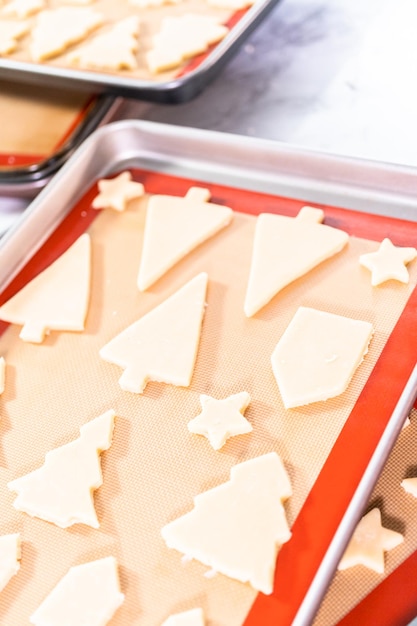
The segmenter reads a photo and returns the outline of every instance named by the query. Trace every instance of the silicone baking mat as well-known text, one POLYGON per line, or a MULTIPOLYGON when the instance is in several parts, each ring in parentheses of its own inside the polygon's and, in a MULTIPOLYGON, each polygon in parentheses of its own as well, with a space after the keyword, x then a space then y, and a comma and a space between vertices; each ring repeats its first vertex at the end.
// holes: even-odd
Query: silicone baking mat
MULTIPOLYGON (((417 266, 411 263, 409 286, 391 282, 379 289, 371 288, 369 272, 358 265, 359 253, 376 249, 380 240, 388 234, 396 245, 410 245, 417 237, 417 224, 325 207, 326 223, 347 230, 351 236, 348 248, 287 288, 251 320, 244 317, 243 306, 256 214, 264 211, 296 216, 303 202, 215 185, 209 186, 213 201, 237 210, 232 224, 190 254, 146 293, 137 292, 136 281, 145 217, 146 198, 132 203, 126 213, 95 212, 90 204, 97 191, 93 186, 0 298, 2 302, 61 253, 87 228, 93 243, 92 295, 84 333, 51 333, 42 345, 25 344, 18 338, 19 328, 3 326, 0 349, 7 362, 7 387, 1 399, 0 444, 0 534, 22 531, 23 544, 21 569, 0 595, 0 625, 24 623, 70 566, 113 553, 118 559, 125 602, 110 622, 116 626, 159 624, 171 613, 202 605, 209 624, 221 626, 290 624, 396 404, 415 363, 417 338, 410 330, 415 327, 417 266), (289 473, 294 493, 285 508, 294 534, 278 555, 274 593, 268 597, 224 576, 204 577, 205 568, 197 562, 182 564, 180 553, 166 548, 159 531, 163 525, 192 508, 194 495, 228 480, 232 465, 272 450, 279 452, 289 473), (98 350, 118 332, 158 304, 200 271, 208 271, 209 281, 206 310, 195 371, 189 389, 149 382, 143 395, 124 393, 117 383, 122 371, 98 358, 98 350), (344 394, 334 399, 286 412, 270 367, 270 354, 300 304, 372 322, 376 330, 369 351, 344 394), (66 530, 16 512, 5 483, 40 466, 47 451, 76 438, 81 425, 112 407, 117 415, 112 447, 102 455, 104 484, 94 495, 100 530, 79 525, 66 530), (205 438, 189 434, 186 423, 199 412, 199 396, 202 392, 219 398, 247 390, 252 400, 245 414, 255 429, 251 434, 230 439, 219 453, 212 450, 205 438)), ((135 169, 134 178, 143 182, 148 193, 183 195, 196 182, 135 169)))

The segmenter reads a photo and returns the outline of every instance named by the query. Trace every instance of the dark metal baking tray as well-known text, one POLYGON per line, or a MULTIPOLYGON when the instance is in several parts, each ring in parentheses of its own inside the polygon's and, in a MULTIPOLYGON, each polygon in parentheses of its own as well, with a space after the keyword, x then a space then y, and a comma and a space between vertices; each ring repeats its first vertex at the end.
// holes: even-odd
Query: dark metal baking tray
POLYGON ((132 77, 95 71, 80 70, 37 63, 31 63, 0 57, 0 78, 23 81, 29 84, 42 84, 90 91, 92 93, 105 92, 127 97, 162 103, 180 103, 188 101, 198 95, 231 58, 250 34, 275 6, 280 0, 257 0, 232 26, 227 36, 208 53, 198 65, 189 70, 185 68, 178 77, 165 81, 140 80, 132 77))

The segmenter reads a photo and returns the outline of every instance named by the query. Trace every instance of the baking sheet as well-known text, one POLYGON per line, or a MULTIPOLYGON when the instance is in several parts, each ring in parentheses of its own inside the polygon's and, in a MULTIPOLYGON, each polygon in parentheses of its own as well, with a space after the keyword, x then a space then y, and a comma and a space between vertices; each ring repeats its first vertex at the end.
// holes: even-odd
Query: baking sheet
MULTIPOLYGON (((318 563, 319 564, 331 537, 337 528, 340 517, 348 504, 351 496, 368 463, 376 441, 379 441, 414 364, 415 347, 412 340, 403 348, 401 338, 405 334, 408 325, 414 325, 413 293, 410 300, 410 306, 402 316, 384 351, 384 356, 377 363, 374 373, 366 384, 364 393, 361 394, 361 403, 356 403, 354 409, 350 413, 348 421, 343 425, 344 418, 337 424, 332 420, 332 428, 335 428, 336 436, 341 426, 342 431, 325 464, 325 467, 320 471, 320 467, 312 470, 312 481, 319 471, 320 473, 315 486, 303 507, 293 526, 294 538, 283 548, 277 564, 283 564, 284 569, 278 567, 277 575, 278 576, 277 595, 266 597, 258 596, 244 624, 277 623, 278 618, 280 621, 278 623, 290 623, 311 581, 318 563), (329 480, 329 475, 334 478, 340 476, 340 461, 346 462, 346 460, 356 459, 355 468, 347 474, 344 472, 344 489, 333 492, 331 500, 333 510, 325 521, 320 514, 320 510, 317 510, 317 502, 324 502, 324 510, 328 510, 329 505, 329 485, 325 482, 329 480), (369 424, 366 424, 366 440, 358 445, 357 429, 364 429, 364 414, 369 410, 369 403, 378 407, 377 418, 370 428, 369 424), (310 546, 307 557, 304 553, 306 539, 310 542, 312 540, 311 532, 306 534, 305 524, 312 523, 306 527, 313 528, 319 532, 310 546), (392 352, 398 351, 398 345, 401 344, 403 359, 394 369, 391 361, 392 352), (387 371, 389 374, 384 389, 386 391, 383 400, 377 398, 381 377, 387 376, 387 371), (354 457, 350 448, 353 445, 355 451, 354 457), (357 431, 352 439, 352 429, 357 431)), ((68 189, 68 181, 78 181, 79 188, 71 190, 72 198, 79 196, 86 190, 82 188, 86 179, 77 176, 82 172, 90 177, 89 184, 94 177, 92 171, 85 167, 84 156, 89 153, 88 163, 95 168, 96 174, 103 165, 98 157, 101 153, 107 162, 107 168, 120 169, 120 161, 124 161, 128 154, 131 161, 142 162, 144 160, 146 150, 144 150, 143 133, 151 134, 153 129, 154 138, 161 132, 165 138, 164 145, 167 147, 168 152, 156 154, 151 141, 147 141, 147 149, 151 152, 153 149, 154 169, 151 172, 142 172, 137 174, 141 179, 146 178, 146 188, 152 191, 165 192, 169 190, 176 193, 184 193, 191 181, 186 181, 168 176, 160 176, 152 172, 166 170, 174 167, 186 171, 185 162, 191 153, 199 147, 201 148, 201 141, 205 139, 210 142, 215 139, 211 134, 187 133, 183 137, 180 149, 183 151, 183 160, 175 159, 169 154, 170 140, 174 139, 173 133, 178 140, 178 130, 171 131, 158 125, 129 124, 129 137, 134 136, 134 128, 139 128, 142 131, 140 135, 141 138, 136 144, 136 153, 133 155, 132 144, 121 147, 122 159, 115 149, 116 144, 113 142, 113 158, 110 160, 112 142, 109 140, 112 136, 114 141, 114 129, 106 128, 97 135, 107 140, 107 143, 98 146, 95 138, 67 165, 33 205, 31 215, 20 228, 8 237, 8 239, 3 246, 1 253, 5 253, 8 249, 10 255, 13 243, 19 242, 20 236, 25 239, 25 229, 29 224, 32 229, 37 224, 39 229, 39 220, 44 210, 49 213, 52 206, 56 207, 55 219, 58 219, 60 210, 66 212, 71 204, 75 202, 73 199, 70 203, 67 195, 68 189), (62 200, 62 205, 57 206, 54 199, 54 189, 58 191, 62 200), (89 153, 90 147, 94 146, 94 151, 89 153), (98 152, 95 150, 99 147, 98 152)), ((371 236, 378 240, 387 233, 387 228, 394 239, 394 232, 397 243, 406 245, 416 227, 414 224, 325 207, 327 221, 340 227, 345 227, 358 238, 363 239, 365 233, 368 233, 368 238, 371 230, 371 236)), ((295 214, 302 203, 286 198, 264 196, 264 195, 255 195, 240 190, 219 187, 218 185, 211 185, 215 201, 228 203, 245 213, 255 213, 261 210, 276 210, 287 214, 295 214)), ((68 245, 68 237, 74 236, 77 230, 89 224, 89 221, 93 217, 89 205, 95 191, 90 191, 78 207, 76 214, 71 213, 64 229, 61 228, 50 246, 43 250, 37 259, 35 265, 31 264, 27 268, 21 279, 25 280, 38 265, 36 263, 43 263, 50 261, 50 255, 56 253, 56 245, 68 245)), ((259 414, 263 429, 260 429, 260 441, 255 441, 244 448, 243 453, 252 456, 255 449, 259 449, 257 446, 270 446, 272 441, 282 451, 283 447, 284 456, 289 453, 285 450, 285 437, 282 438, 273 431, 272 414, 268 411, 268 402, 265 402, 265 408, 259 414), (265 419, 268 425, 266 426, 265 419)), ((213 164, 210 172, 205 171, 205 175, 200 167, 200 180, 216 177, 221 171, 224 177, 226 164, 229 168, 229 175, 234 161, 231 159, 235 147, 234 140, 230 141, 229 138, 222 136, 222 140, 217 145, 217 151, 222 157, 213 164)), ((292 501, 289 508, 291 522, 296 518, 297 509, 300 509, 303 500, 311 485, 308 484, 310 468, 304 472, 297 471, 297 465, 290 465, 292 477, 297 484, 297 495, 292 501)), ((65 411, 65 418, 61 420, 63 427, 65 423, 65 438, 74 438, 79 423, 86 421, 86 417, 83 418, 77 410, 65 411)), ((98 337, 96 336, 99 329, 102 328, 103 318, 100 323, 96 321, 91 332, 85 337, 75 337, 64 334, 56 340, 61 346, 65 342, 69 348, 73 341, 79 344, 79 341, 98 342, 98 337)), ((219 352, 219 326, 213 318, 210 327, 218 332, 214 339, 209 330, 205 340, 206 351, 210 349, 216 352, 215 362, 217 366, 219 360, 222 362, 222 351, 219 352)), ((71 408, 74 409, 74 402, 78 405, 79 401, 91 402, 91 385, 84 388, 84 376, 77 375, 77 396, 74 398, 71 391, 71 408)), ((240 148, 246 147, 245 153, 249 161, 253 162, 254 157, 258 157, 255 161, 259 163, 265 155, 264 151, 267 147, 272 150, 271 146, 266 146, 261 142, 257 144, 257 152, 251 152, 250 148, 255 149, 256 142, 241 142, 240 148)), ((134 436, 134 441, 138 442, 143 434, 144 423, 138 423, 133 414, 125 422, 122 421, 122 429, 126 433, 126 428, 133 429, 138 434, 134 436)), ((214 304, 218 303, 218 298, 221 297, 221 302, 224 298, 225 290, 219 289, 223 285, 225 275, 223 267, 219 273, 218 281, 214 280, 214 286, 212 290, 214 294, 214 304)), ((220 620, 227 617, 227 624, 234 623, 230 621, 231 618, 224 604, 228 596, 236 600, 235 590, 231 595, 220 592, 218 601, 221 602, 220 620)), ((124 572, 124 585, 131 589, 137 589, 136 583, 138 583, 141 590, 140 578, 135 582, 135 575, 126 566, 121 570, 124 572)), ((330 432, 325 440, 315 433, 317 445, 325 457, 332 446, 332 435, 330 432)), ((257 176, 256 168, 253 168, 254 177, 245 181, 246 186, 265 187, 272 183, 268 181, 268 176, 264 176, 263 180, 257 176)), ((47 425, 50 423, 51 414, 48 419, 45 414, 45 418, 36 429, 41 433, 41 437, 53 438, 56 434, 47 425)), ((222 463, 226 464, 220 473, 220 467, 216 466, 216 484, 222 480, 227 479, 228 467, 232 458, 222 458, 222 463)), ((218 388, 224 389, 226 377, 213 374, 212 368, 209 369, 210 382, 218 388)), ((261 316, 262 328, 271 324, 284 324, 284 321, 277 316, 278 322, 273 314, 261 316)), ((152 293, 152 302, 155 303, 159 298, 162 298, 166 290, 173 287, 170 281, 164 283, 161 288, 152 293)), ((246 588, 244 598, 240 594, 238 602, 233 602, 233 606, 237 606, 242 610, 247 610, 253 599, 253 596, 250 599, 246 596, 246 588)), ((121 216, 105 215, 103 219, 110 222, 106 232, 109 233, 117 232, 115 220, 121 216)), ((179 504, 175 493, 175 500, 178 507, 182 506, 185 510, 191 506, 191 495, 182 492, 182 505, 179 504)), ((241 297, 226 297, 228 305, 232 305, 233 313, 231 316, 234 324, 239 314, 233 308, 241 297)), ((139 594, 139 596, 128 601, 133 602, 135 607, 140 605, 144 607, 147 606, 145 596, 154 598, 151 595, 139 594)), ((132 256, 129 254, 132 261, 130 267, 131 277, 136 269, 133 258, 137 261, 139 252, 136 239, 132 256)), ((296 437, 293 452, 298 445, 300 456, 305 451, 305 442, 301 434, 296 437)), ((169 572, 178 574, 178 555, 171 555, 169 562, 173 568, 169 572)), ((128 227, 121 239, 124 247, 129 232, 131 237, 141 229, 128 227)), ((128 221, 143 220, 143 211, 139 208, 135 218, 133 213, 126 214, 128 221)), ((280 154, 279 147, 275 146, 275 159, 282 157, 284 162, 287 163, 286 184, 288 184, 288 159, 285 159, 285 154, 280 154)), ((112 531, 106 534, 106 546, 118 544, 112 531)), ((192 269, 184 264, 178 269, 177 280, 180 277, 185 280, 186 274, 183 273, 192 269)), ((192 256, 192 267, 196 272, 198 268, 198 263, 204 262, 198 254, 192 256)), ((208 475, 204 486, 206 489, 209 486, 207 483, 214 484, 211 466, 208 463, 208 475)), ((311 408, 315 414, 315 407, 310 407, 307 413, 313 420, 308 420, 310 425, 317 417, 326 423, 325 416, 315 415, 314 417, 310 414, 311 408)), ((218 591, 221 590, 225 577, 216 577, 213 584, 218 591)), ((248 240, 244 246, 244 238, 242 242, 242 259, 246 257, 246 263, 248 263, 248 240)), ((77 555, 80 558, 80 552, 77 552, 81 547, 74 538, 71 555, 77 555)), ((234 364, 236 366, 242 362, 242 354, 240 350, 234 354, 234 364)), ((362 384, 365 382, 361 379, 360 385, 351 387, 355 397, 361 393, 362 384)), ((191 572, 192 586, 200 582, 202 577, 195 575, 195 570, 191 572)), ((356 188, 352 182, 352 196, 349 201, 355 201, 355 196, 359 195, 361 190, 356 188)), ((170 392, 165 391, 162 395, 168 404, 174 401, 170 392)), ((239 447, 232 448, 232 457, 236 460, 236 455, 241 459, 242 451, 239 452, 239 447)), ((337 413, 334 401, 329 402, 333 406, 329 407, 326 402, 326 408, 334 415, 337 413)), ((175 591, 178 592, 178 584, 172 583, 174 586, 169 586, 168 598, 175 591)), ((63 568, 62 562, 53 563, 52 574, 57 572, 57 568, 63 568)), ((243 234, 244 227, 239 219, 236 227, 239 234, 243 234)), ((381 340, 383 344, 392 326, 386 327, 381 325, 385 330, 382 334, 386 336, 381 340)), ((299 164, 301 159, 305 166, 308 155, 300 153, 298 159, 299 164)), ((103 310, 107 310, 107 318, 114 317, 114 309, 111 310, 107 306, 103 310)), ((321 180, 321 189, 324 194, 327 190, 330 199, 331 193, 326 189, 326 184, 321 180)), ((161 397, 161 392, 155 387, 151 397, 161 397)), ((197 595, 202 602, 209 604, 207 596, 197 595)), ((227 233, 224 231, 223 244, 230 243, 227 233)), ((406 179, 409 172, 396 172, 395 179, 401 174, 406 179)), ((133 303, 129 300, 127 310, 131 316, 133 303)), ((204 368, 202 364, 200 367, 200 384, 203 379, 204 368)), ((398 304, 398 293, 391 293, 394 302, 398 304)), ((209 254, 210 246, 206 248, 207 255, 204 257, 206 261, 213 256, 209 254)), ((277 170, 274 182, 277 185, 280 174, 283 174, 277 170)), ((138 295, 129 288, 129 299, 138 295)), ((113 125, 123 132, 127 125, 113 125)), ((168 438, 169 441, 175 440, 176 424, 171 425, 175 430, 172 432, 174 439, 168 438)), ((333 272, 330 272, 326 280, 334 280, 333 272)), ((126 408, 125 414, 127 414, 126 400, 121 399, 122 406, 126 408)), ((384 183, 386 188, 391 182, 385 176, 384 183)), ((366 194, 370 202, 372 195, 369 188, 366 194)), ((276 410, 278 400, 275 397, 272 404, 276 410)), ((99 220, 95 221, 92 228, 99 228, 99 220)), ((48 399, 47 413, 53 410, 48 399)), ((289 429, 295 426, 288 420, 286 426, 289 429)), ((403 206, 407 204, 406 193, 402 199, 403 206)), ((381 195, 379 195, 380 205, 383 208, 384 202, 381 195)), ((111 387, 102 381, 107 393, 111 387)), ((343 168, 339 170, 339 179, 343 178, 343 168)), ((230 257, 230 251, 236 248, 226 245, 230 257)), ((89 380, 89 376, 95 375, 93 369, 86 378, 86 381, 89 380)), ((196 168, 201 165, 195 158, 194 166, 196 168)), ((243 222, 254 219, 242 216, 243 222)), ((310 166, 313 167, 314 163, 317 163, 314 158, 311 159, 310 166)), ((270 392, 276 395, 276 389, 273 391, 270 387, 266 397, 270 392)), ((238 584, 239 594, 243 593, 242 586, 238 584)), ((11 269, 14 264, 17 268, 16 259, 9 266, 11 269)), ((45 441, 45 450, 52 441, 45 441)), ((299 296, 304 298, 304 292, 301 288, 299 296)), ((146 582, 142 583, 150 594, 151 591, 146 585, 146 582)), ((300 194, 306 193, 304 188, 300 187, 300 194)), ((12 346, 19 345, 19 342, 11 341, 12 346)), ((392 200, 392 195, 389 193, 385 199, 387 202, 389 197, 392 200)), ((243 379, 251 382, 252 375, 243 379)), ((101 255, 106 247, 102 242, 101 255)), ((99 393, 100 403, 105 396, 99 393)), ((62 405, 59 395, 53 394, 62 405)), ((18 347, 18 350, 26 350, 26 346, 18 347)), ((52 359, 52 351, 45 353, 52 359)), ((192 484, 194 494, 199 491, 192 484)), ((153 459, 153 464, 160 460, 158 457, 153 459)), ((292 183, 294 184, 297 178, 294 174, 292 183)), ((332 283, 332 289, 337 288, 337 284, 332 283)), ((315 463, 315 456, 310 454, 308 456, 312 458, 315 463)), ((231 582, 234 590, 236 588, 236 583, 231 582)), ((46 224, 47 229, 52 228, 51 224, 46 224)), ((375 176, 378 170, 377 166, 373 173, 375 176)), ((114 383, 118 377, 114 372, 114 383)), ((320 302, 320 296, 313 290, 320 302)), ((363 294, 360 295, 359 300, 363 301, 363 294)), ((250 352, 253 354, 252 344, 250 345, 250 352)), ((137 511, 137 518, 140 518, 140 511, 137 511)), ((51 371, 57 371, 56 367, 52 367, 51 371)), ((24 449, 29 454, 29 446, 24 449)), ((262 408, 263 401, 257 404, 262 408)), ((9 432, 12 438, 16 433, 9 432)), ((104 506, 103 513, 109 510, 104 506)), ((111 527, 114 531, 114 518, 111 527)), ((332 192, 335 193, 334 180, 332 192)), ((188 467, 184 468, 189 476, 188 467)), ((69 378, 63 372, 66 381, 69 378)), ((33 401, 33 392, 29 396, 33 401)), ((40 523, 42 529, 46 524, 40 523)), ((124 558, 126 556, 126 550, 123 551, 124 558)), ((293 307, 296 305, 296 300, 293 301, 293 307)), ((252 374, 253 367, 250 367, 250 373, 252 374)), ((165 571, 161 564, 162 574, 165 571)), ((238 332, 240 327, 232 332, 238 332)), ((153 453, 148 450, 148 456, 153 453)), ((241 619, 236 617, 235 613, 233 619, 241 619)), ((345 172, 345 186, 347 177, 345 172)), ((242 272, 246 266, 242 265, 242 272)), ((344 274, 344 281, 348 275, 344 274)), ((375 345, 381 347, 377 341, 375 345)), ((74 352, 73 345, 70 352, 74 352)), ((63 383, 58 385, 62 389, 63 383)), ((22 433, 26 429, 22 426, 22 433)), ((79 362, 75 363, 78 369, 79 362)), ((158 574, 161 575, 161 571, 158 569, 158 574)), ((235 261, 235 255, 233 254, 233 261, 235 261)), ((338 292, 342 297, 344 293, 338 292)), ((210 292, 208 296, 210 304, 210 292)), ((279 308, 275 309, 275 312, 278 312, 279 308)), ((366 379, 368 373, 364 373, 366 379)), ((203 392, 207 392, 207 386, 203 392)), ((181 601, 184 606, 184 598, 181 601)), ((319 273, 320 277, 323 278, 323 275, 319 273)), ((34 369, 29 367, 30 372, 34 369)), ((12 432, 15 427, 14 421, 12 432)), ((189 483, 184 490, 190 486, 189 483)), ((339 281, 340 284, 343 284, 343 281, 339 281)), ((148 307, 151 301, 148 300, 148 307)), ((123 439, 120 444, 123 446, 123 439)), ((184 576, 181 570, 180 575, 184 576)), ((40 234, 38 229, 38 239, 40 234)), ((103 238, 107 241, 107 236, 103 238)), ((119 259, 121 255, 115 257, 119 259)), ((124 452, 122 456, 127 456, 124 452)), ((132 608, 132 604, 127 605, 132 608)), ((329 430, 325 429, 326 434, 329 430)), ((332 174, 335 174, 334 168, 332 174)), ((279 335, 277 326, 276 330, 279 335)), ((347 170, 351 174, 351 170, 347 170)), ((31 384, 35 384, 33 380, 31 384)), ((281 420, 281 428, 283 424, 281 420)), ((100 540, 104 538, 100 536, 100 540)), ((384 317, 387 311, 384 312, 384 317)), ((222 364, 227 365, 227 362, 222 364)), ((13 525, 13 520, 10 522, 13 525)), ((123 613, 120 614, 123 618, 123 613)), ((309 441, 309 437, 306 438, 309 441)))
MULTIPOLYGON (((110 92, 114 94, 161 102, 183 102, 197 95, 223 66, 251 32, 276 4, 279 0, 257 0, 253 6, 237 11, 230 9, 221 9, 210 6, 205 0, 183 0, 177 4, 173 3, 144 9, 134 8, 127 2, 122 3, 111 0, 97 0, 92 7, 104 16, 104 25, 90 35, 98 34, 109 29, 109 25, 130 15, 137 15, 140 20, 139 48, 136 55, 138 68, 134 70, 106 71, 86 70, 69 65, 66 58, 69 51, 75 49, 76 45, 53 59, 42 62, 32 62, 29 51, 30 34, 20 40, 18 49, 8 56, 0 57, 0 76, 12 80, 19 80, 40 85, 61 86, 87 90, 96 93, 102 91, 110 92), (163 17, 186 14, 195 13, 214 16, 231 28, 229 34, 219 43, 211 46, 207 53, 199 55, 184 63, 174 70, 153 74, 147 69, 145 57, 146 52, 151 48, 153 35, 159 31, 163 17)), ((49 0, 49 8, 61 7, 61 3, 49 0)), ((35 16, 28 18, 32 25, 36 20, 35 16)))

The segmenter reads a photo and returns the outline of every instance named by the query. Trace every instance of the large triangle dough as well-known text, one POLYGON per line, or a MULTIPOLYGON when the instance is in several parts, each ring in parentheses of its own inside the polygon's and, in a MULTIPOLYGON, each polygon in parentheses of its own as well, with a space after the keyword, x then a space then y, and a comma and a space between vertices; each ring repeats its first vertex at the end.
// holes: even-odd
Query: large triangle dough
POLYGON ((0 307, 0 319, 13 324, 24 325, 19 336, 25 341, 37 343, 41 343, 46 335, 50 330, 83 331, 88 306, 90 290, 91 258, 91 246, 89 234, 83 234, 53 263, 38 275, 10 299, 0 307))
POLYGON ((189 386, 193 372, 200 336, 205 306, 205 299, 208 277, 206 273, 200 273, 167 299, 144 316, 132 324, 115 337, 100 350, 100 355, 104 360, 122 367, 124 371, 119 381, 121 389, 135 393, 142 393, 149 380, 168 383, 179 386, 189 386))
POLYGON ((190 189, 184 197, 179 197, 164 195, 153 195, 149 200, 147 210, 143 247, 138 277, 138 288, 142 291, 147 289, 189 252, 230 223, 234 212, 227 207, 209 202, 210 192, 206 189, 194 187, 190 189))
POLYGON ((279 215, 264 213, 257 217, 251 265, 244 307, 244 311, 247 317, 253 316, 275 296, 283 288, 341 250, 346 244, 349 238, 347 232, 322 224, 324 214, 322 210, 305 206, 295 218, 279 215))

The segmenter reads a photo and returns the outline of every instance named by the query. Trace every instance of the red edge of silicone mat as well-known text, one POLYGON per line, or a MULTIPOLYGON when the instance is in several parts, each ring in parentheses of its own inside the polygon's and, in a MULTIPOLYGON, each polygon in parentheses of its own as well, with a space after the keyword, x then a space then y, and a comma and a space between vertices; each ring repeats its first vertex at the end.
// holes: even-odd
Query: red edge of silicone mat
MULTIPOLYGON (((395 407, 417 359, 417 290, 415 288, 385 347, 300 512, 292 528, 292 539, 280 549, 275 575, 274 593, 268 596, 259 592, 243 626, 283 626, 291 624, 367 465, 395 407), (345 467, 351 468, 347 475, 344 471, 345 467)), ((133 178, 143 183, 147 192, 183 196, 191 186, 201 184, 210 189, 213 202, 230 206, 234 210, 254 215, 265 212, 294 216, 306 202, 255 192, 203 183, 148 171, 132 170, 133 178)), ((0 303, 4 302, 66 250, 91 224, 98 212, 91 208, 91 203, 98 191, 94 184, 54 232, 50 238, 0 296, 0 303)), ((345 230, 351 235, 380 241, 388 234, 395 245, 410 245, 417 240, 417 223, 316 204, 325 210, 325 223, 345 230)), ((391 609, 392 613, 401 609, 388 602, 384 615, 391 609)), ((7 327, 7 323, 0 322, 0 333, 7 327)), ((346 626, 351 623, 365 623, 359 617, 357 622, 346 622, 346 626)), ((400 624, 395 620, 384 623, 400 624)))
POLYGON ((93 95, 88 98, 74 118, 69 126, 65 131, 63 135, 52 149, 50 155, 46 154, 14 154, 0 153, 0 167, 20 167, 38 164, 54 155, 64 144, 70 137, 76 129, 82 122, 97 96, 93 95))

